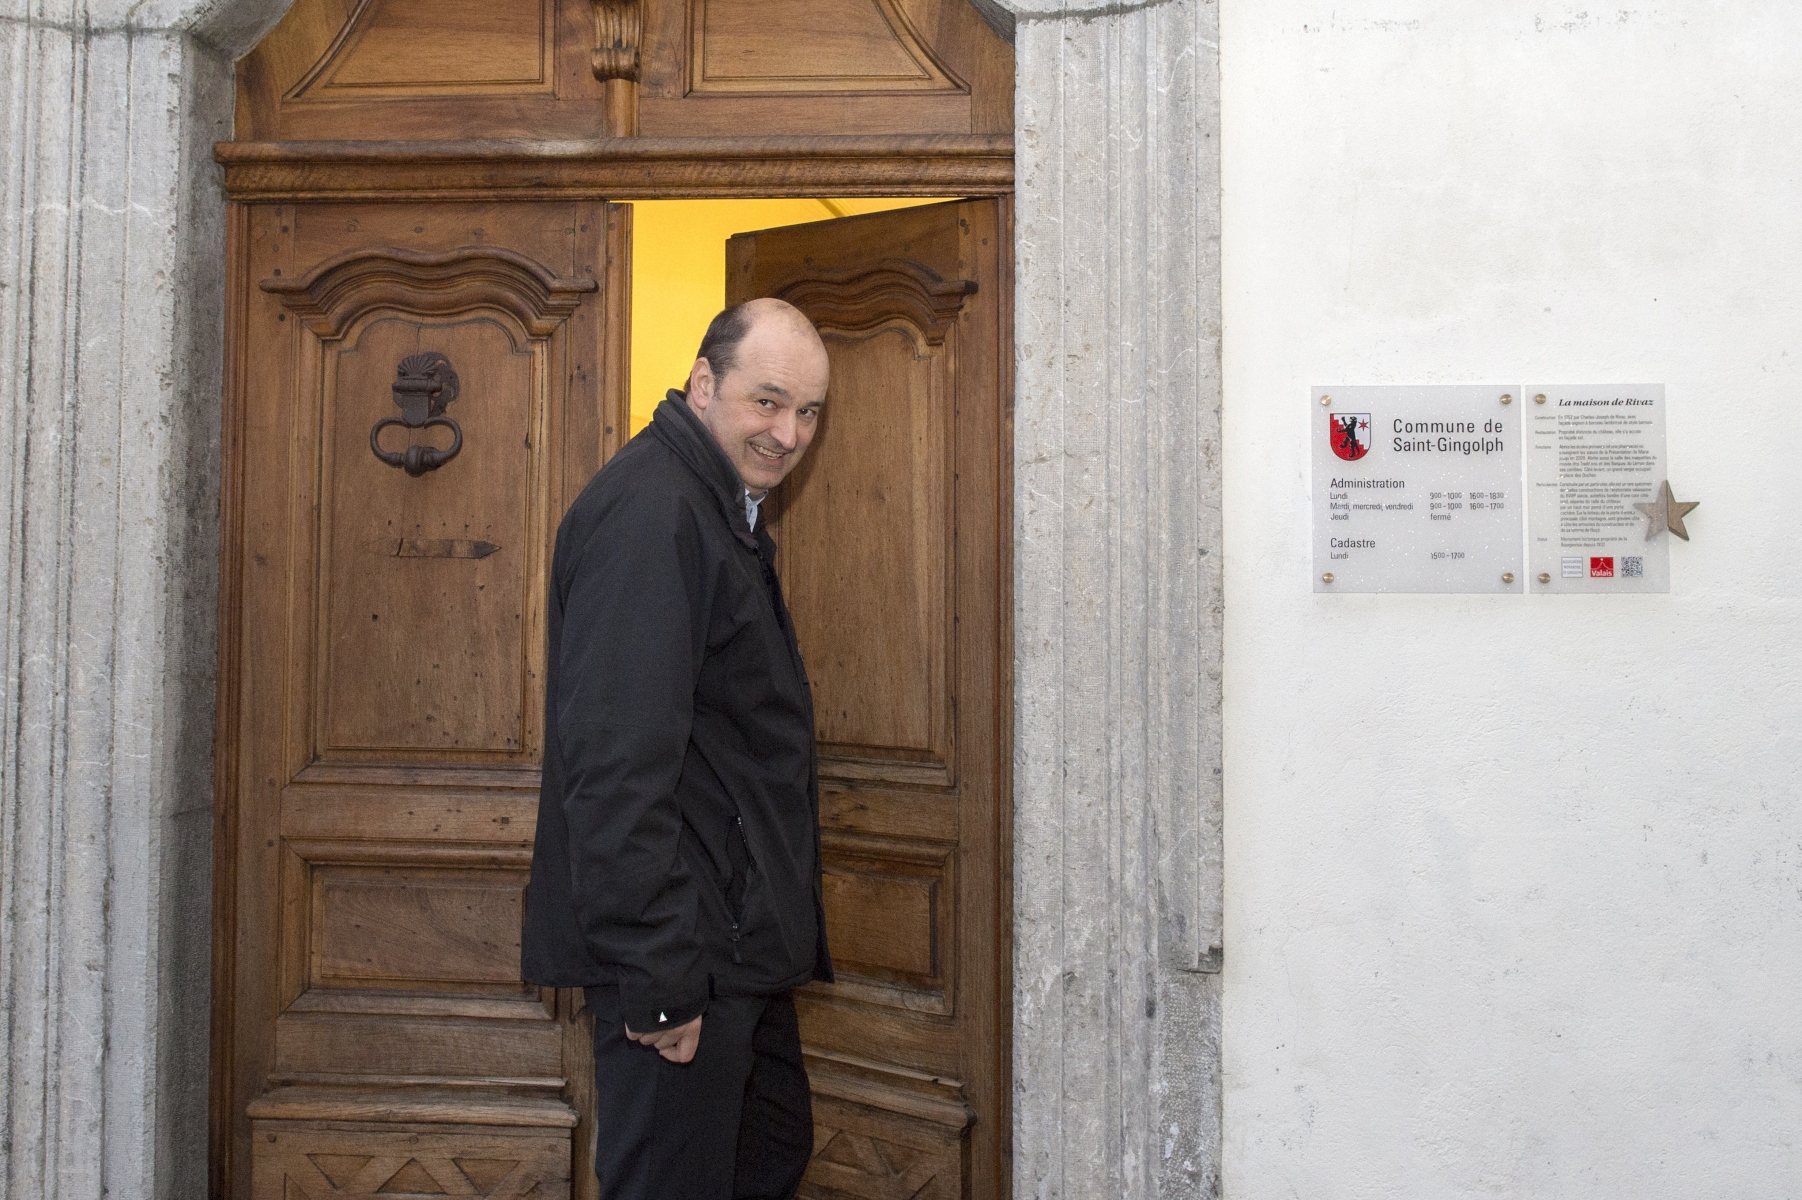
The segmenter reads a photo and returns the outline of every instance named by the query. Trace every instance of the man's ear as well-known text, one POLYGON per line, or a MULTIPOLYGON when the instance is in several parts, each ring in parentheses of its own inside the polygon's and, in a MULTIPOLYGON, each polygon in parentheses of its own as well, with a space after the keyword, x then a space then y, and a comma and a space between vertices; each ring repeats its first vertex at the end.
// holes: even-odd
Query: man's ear
POLYGON ((714 396, 716 380, 710 362, 704 358, 697 358, 692 366, 688 382, 688 395, 690 406, 698 411, 704 411, 711 402, 714 396))

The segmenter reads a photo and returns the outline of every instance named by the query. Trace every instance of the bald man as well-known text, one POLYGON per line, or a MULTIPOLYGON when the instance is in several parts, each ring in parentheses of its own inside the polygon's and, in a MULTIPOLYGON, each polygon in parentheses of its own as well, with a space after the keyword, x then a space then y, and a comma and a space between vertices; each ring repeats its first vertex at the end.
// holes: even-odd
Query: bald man
POLYGON ((594 1020, 597 1109, 596 1169, 604 1200, 784 1200, 794 1194, 813 1148, 812 1118, 792 991, 810 979, 831 980, 821 897, 817 782, 810 691, 758 508, 805 454, 819 422, 828 382, 827 352, 803 314, 779 300, 758 300, 723 311, 708 328, 684 392, 672 390, 644 429, 593 478, 560 524, 552 569, 542 790, 522 949, 523 978, 543 986, 582 987, 594 1020))

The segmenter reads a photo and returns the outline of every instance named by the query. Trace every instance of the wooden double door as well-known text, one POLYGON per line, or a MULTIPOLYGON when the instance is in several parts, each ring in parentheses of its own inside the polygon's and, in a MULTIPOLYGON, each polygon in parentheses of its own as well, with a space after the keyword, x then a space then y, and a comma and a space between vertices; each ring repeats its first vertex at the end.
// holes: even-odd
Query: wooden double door
MULTIPOLYGON (((580 993, 536 988, 519 979, 519 940, 543 741, 544 596, 553 536, 564 509, 627 433, 630 207, 600 200, 244 203, 232 207, 218 759, 213 1192, 224 1197, 592 1196, 592 1058, 580 993)), ((814 318, 833 358, 826 425, 769 512, 818 711, 827 920, 840 979, 800 998, 818 1133, 803 1196, 999 1197, 1007 1187, 1009 987, 1008 829, 1010 232, 1005 201, 986 198, 741 235, 726 245, 729 299, 782 295, 814 318)))

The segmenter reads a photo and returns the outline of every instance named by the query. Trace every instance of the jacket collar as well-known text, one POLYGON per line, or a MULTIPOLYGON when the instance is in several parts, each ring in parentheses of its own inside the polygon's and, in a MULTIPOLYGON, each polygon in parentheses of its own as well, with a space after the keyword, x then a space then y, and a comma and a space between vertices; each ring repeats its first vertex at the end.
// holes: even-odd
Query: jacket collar
POLYGON ((671 388, 653 415, 649 431, 668 447, 708 488, 715 497, 734 534, 742 542, 755 549, 757 541, 748 524, 743 503, 745 487, 736 470, 710 431, 688 405, 685 392, 671 388))

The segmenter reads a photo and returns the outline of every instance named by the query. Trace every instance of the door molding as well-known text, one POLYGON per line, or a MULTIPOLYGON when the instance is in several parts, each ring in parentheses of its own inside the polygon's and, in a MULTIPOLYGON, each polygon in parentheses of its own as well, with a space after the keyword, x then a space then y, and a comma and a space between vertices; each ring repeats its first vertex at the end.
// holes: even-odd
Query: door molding
POLYGON ((898 317, 912 319, 930 344, 941 344, 963 307, 966 297, 977 290, 976 281, 965 279, 946 280, 910 260, 894 259, 866 271, 825 272, 778 289, 778 297, 807 312, 816 314, 815 326, 827 325, 846 332, 867 332, 898 317))
MULTIPOLYGON (((576 153, 564 144, 485 144, 475 160, 441 144, 414 147, 413 159, 383 156, 395 145, 221 144, 215 154, 225 165, 237 247, 250 249, 242 215, 272 206, 287 215, 313 200, 441 202, 452 200, 563 202, 618 196, 854 195, 858 192, 998 196, 1002 240, 1011 240, 1011 138, 690 139, 646 152, 641 139, 588 142, 576 153), (443 188, 422 187, 410 168, 429 170, 443 188)), ((232 286, 278 303, 310 338, 329 343, 353 333, 374 312, 397 306, 421 315, 451 315, 475 308, 501 308, 522 326, 559 323, 597 287, 593 279, 563 278, 515 251, 482 246, 422 253, 377 242, 287 274, 234 266, 232 286)), ((820 1121, 839 1141, 819 1167, 852 1195, 873 1195, 908 1179, 935 1190, 963 1174, 968 1150, 957 1150, 976 1114, 949 1085, 852 1058, 816 1056, 820 1121), (864 1150, 880 1142, 888 1150, 870 1151, 886 1168, 871 1173, 864 1150)), ((872 270, 824 282, 830 292, 877 293, 887 308, 918 316, 927 341, 943 342, 973 287, 965 278, 940 277, 885 261, 872 270)), ((306 1136, 305 1121, 296 1115, 317 1091, 342 1084, 338 1078, 287 1073, 247 1111, 260 1153, 251 1161, 257 1187, 266 1187, 288 1158, 258 1164, 266 1138, 306 1136)), ((1011 894, 1009 755, 1001 753, 996 800, 1000 847, 993 938, 1006 943, 1013 921, 1011 894)), ((215 986, 230 979, 237 919, 233 882, 217 897, 215 986)), ((232 1050, 220 1037, 223 1067, 213 1092, 219 1149, 230 1153, 232 1050)), ((991 1023, 1009 1024, 1011 972, 1003 959, 991 1023)), ((589 1180, 588 1130, 573 1130, 573 1180, 589 1180)), ((362 774, 369 770, 340 762, 314 762, 293 783, 310 787, 321 772, 362 774)), ((992 1125, 1005 1143, 1013 1122, 1009 1088, 1003 1085, 992 1125)), ((240 542, 241 505, 227 502, 223 521, 226 546, 240 542)), ((997 297, 1010 297, 1011 251, 999 251, 997 297)), ((1003 354, 997 398, 1006 414, 1012 355, 1003 354)), ((997 1077, 1008 1078, 1011 1040, 1001 1032, 997 1077)), ((230 715, 237 701, 222 707, 222 744, 237 744, 230 715)), ((1008 707, 997 713, 997 735, 1006 745, 1014 719, 1008 707)), ((233 1024, 231 995, 215 996, 221 1025, 233 1024)), ((570 1023, 576 1013, 560 1000, 550 1001, 554 1020, 570 1023)), ((1003 476, 992 501, 1005 513, 1011 486, 1003 476)), ((247 395, 226 406, 229 424, 240 424, 247 395)), ((422 787, 431 768, 424 761, 406 768, 422 787)), ((236 438, 227 438, 227 477, 238 460, 236 438)), ((221 862, 221 881, 237 877, 238 864, 221 862)), ((1006 658, 992 665, 1002 682, 1009 677, 1006 658)), ((231 641, 232 615, 222 610, 222 630, 231 641)), ((622 428, 623 414, 608 412, 606 424, 622 428)), ((229 850, 237 835, 229 833, 215 847, 229 850)), ((290 895, 307 873, 297 867, 290 895)), ((1011 615, 1011 597, 1003 595, 1002 613, 1011 615)))
POLYGON ((258 286, 276 297, 320 338, 339 338, 362 314, 378 308, 391 307, 429 315, 447 315, 487 307, 509 313, 532 338, 547 337, 580 306, 583 296, 597 291, 600 283, 592 277, 560 277, 523 254, 497 247, 472 246, 441 253, 421 253, 393 247, 353 251, 328 260, 298 279, 271 277, 258 286))
POLYGON ((924 135, 914 136, 623 138, 531 143, 509 140, 369 142, 221 142, 215 148, 230 199, 241 201, 373 200, 642 199, 821 196, 992 196, 1013 191, 1014 151, 1012 135, 924 135))

